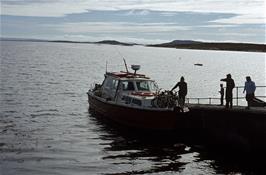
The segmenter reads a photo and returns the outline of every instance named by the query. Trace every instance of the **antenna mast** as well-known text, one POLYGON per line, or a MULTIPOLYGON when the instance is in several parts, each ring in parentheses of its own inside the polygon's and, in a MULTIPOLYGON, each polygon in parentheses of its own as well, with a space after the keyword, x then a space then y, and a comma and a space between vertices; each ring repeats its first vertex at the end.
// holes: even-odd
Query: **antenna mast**
POLYGON ((126 60, 123 58, 124 63, 126 70, 127 73, 129 73, 127 66, 126 60))
POLYGON ((106 59, 106 61, 106 74, 107 72, 107 67, 108 63, 106 59))
POLYGON ((127 73, 129 73, 126 61, 123 56, 119 51, 117 48, 116 49, 118 53, 123 59, 126 70, 127 73))

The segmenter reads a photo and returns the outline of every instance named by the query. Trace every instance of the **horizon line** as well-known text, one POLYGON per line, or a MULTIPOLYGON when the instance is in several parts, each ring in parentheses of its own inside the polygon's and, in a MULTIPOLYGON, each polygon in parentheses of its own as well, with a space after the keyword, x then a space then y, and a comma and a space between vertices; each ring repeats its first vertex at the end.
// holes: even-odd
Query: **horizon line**
MULTIPOLYGON (((7 40, 14 41, 35 41, 52 42, 73 42, 80 43, 95 43, 103 41, 114 41, 127 44, 145 45, 157 45, 155 44, 148 44, 132 42, 116 40, 117 39, 105 39, 94 41, 85 41, 73 40, 55 39, 56 40, 48 39, 32 38, 28 38, 10 37, 0 37, 0 40, 3 41, 9 41, 7 40)), ((168 40, 164 42, 158 43, 156 44, 162 44, 171 42, 176 41, 189 41, 193 42, 210 43, 224 43, 241 44, 253 44, 262 45, 266 45, 266 41, 265 43, 244 42, 236 41, 204 41, 198 40, 184 39, 180 40, 178 39, 174 39, 172 40, 168 40)))

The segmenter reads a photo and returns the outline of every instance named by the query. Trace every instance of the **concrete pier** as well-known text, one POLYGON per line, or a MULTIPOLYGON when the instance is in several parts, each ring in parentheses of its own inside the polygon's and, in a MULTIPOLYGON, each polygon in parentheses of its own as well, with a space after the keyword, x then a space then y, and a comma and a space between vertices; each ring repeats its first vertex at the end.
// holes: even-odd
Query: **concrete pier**
POLYGON ((226 148, 232 148, 236 150, 248 152, 257 152, 266 154, 266 107, 253 107, 249 110, 244 107, 235 106, 231 109, 227 109, 223 106, 211 105, 191 105, 190 103, 189 107, 190 111, 187 117, 187 127, 188 127, 197 134, 197 132, 202 133, 202 136, 207 143, 226 148))

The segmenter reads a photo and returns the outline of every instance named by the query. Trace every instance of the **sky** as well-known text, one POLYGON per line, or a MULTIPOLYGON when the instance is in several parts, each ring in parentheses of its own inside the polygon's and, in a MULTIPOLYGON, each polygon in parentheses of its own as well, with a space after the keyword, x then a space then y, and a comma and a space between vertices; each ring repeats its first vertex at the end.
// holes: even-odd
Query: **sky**
POLYGON ((261 43, 266 44, 266 0, 0 0, 1 6, 1 38, 26 38, 37 39, 60 40, 85 41, 116 40, 123 42, 134 42, 142 44, 148 44, 168 42, 174 40, 191 40, 211 42, 230 42, 253 43, 261 43))

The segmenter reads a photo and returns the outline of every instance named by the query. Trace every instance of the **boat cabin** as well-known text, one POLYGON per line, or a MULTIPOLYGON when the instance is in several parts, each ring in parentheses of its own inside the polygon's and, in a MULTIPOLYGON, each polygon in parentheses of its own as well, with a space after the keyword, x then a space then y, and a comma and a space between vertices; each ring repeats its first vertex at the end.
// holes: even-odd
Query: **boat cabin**
POLYGON ((109 101, 113 101, 117 103, 135 106, 152 107, 151 100, 154 99, 156 91, 158 91, 158 87, 154 81, 142 74, 131 73, 127 72, 108 72, 105 74, 105 78, 102 84, 101 89, 101 96, 109 101))

